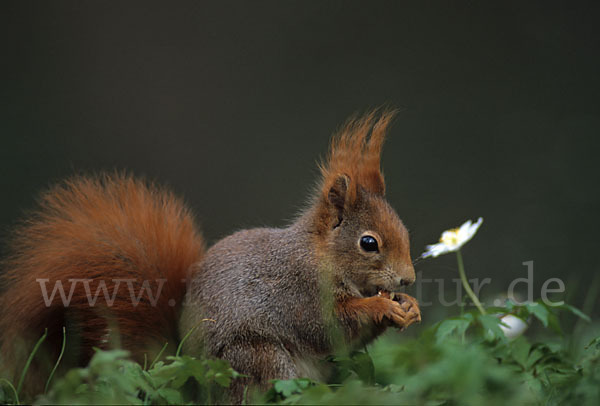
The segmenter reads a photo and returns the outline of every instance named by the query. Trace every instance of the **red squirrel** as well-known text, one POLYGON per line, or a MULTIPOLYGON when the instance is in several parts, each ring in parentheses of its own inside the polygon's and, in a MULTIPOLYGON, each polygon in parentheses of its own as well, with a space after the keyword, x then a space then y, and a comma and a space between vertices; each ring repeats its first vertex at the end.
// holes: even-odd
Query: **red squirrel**
POLYGON ((380 167, 381 148, 393 111, 380 111, 351 119, 333 136, 328 157, 319 167, 322 175, 309 205, 289 227, 243 230, 226 237, 207 249, 189 208, 168 190, 123 174, 114 173, 88 177, 74 177, 51 188, 40 197, 39 207, 18 227, 9 245, 10 255, 3 261, 0 327, 0 349, 7 372, 21 367, 34 342, 48 329, 47 339, 26 382, 31 393, 39 390, 56 358, 65 325, 68 345, 62 368, 85 365, 93 353, 93 347, 106 348, 117 345, 130 351, 134 359, 142 360, 169 341, 173 350, 184 335, 192 331, 182 347, 185 354, 223 358, 247 378, 235 381, 231 389, 232 400, 240 401, 245 384, 267 387, 271 378, 322 377, 317 360, 335 351, 336 345, 357 345, 367 343, 391 326, 403 329, 421 318, 417 300, 403 293, 393 293, 415 281, 406 227, 385 199, 385 183, 380 167), (58 289, 49 301, 58 281, 62 284, 69 305, 64 305, 58 289), (98 298, 91 306, 90 295, 98 298))

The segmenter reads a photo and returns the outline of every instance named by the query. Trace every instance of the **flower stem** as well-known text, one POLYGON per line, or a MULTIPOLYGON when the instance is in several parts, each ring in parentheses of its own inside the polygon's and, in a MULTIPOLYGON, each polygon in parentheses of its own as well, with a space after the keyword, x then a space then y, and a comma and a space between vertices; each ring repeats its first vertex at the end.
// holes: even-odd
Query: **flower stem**
POLYGON ((486 313, 482 305, 472 290, 470 286, 467 278, 465 273, 463 261, 461 252, 462 251, 458 250, 456 251, 457 255, 458 269, 463 286, 471 299, 480 312, 485 315, 486 313))

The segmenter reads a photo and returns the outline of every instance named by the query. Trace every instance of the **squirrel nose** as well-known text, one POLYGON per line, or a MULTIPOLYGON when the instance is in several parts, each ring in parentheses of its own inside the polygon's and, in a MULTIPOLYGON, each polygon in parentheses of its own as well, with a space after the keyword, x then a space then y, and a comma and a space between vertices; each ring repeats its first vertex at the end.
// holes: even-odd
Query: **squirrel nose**
POLYGON ((415 282, 415 278, 413 277, 401 277, 399 276, 394 279, 394 283, 398 286, 402 287, 404 286, 408 286, 414 283, 415 282))
POLYGON ((402 278, 401 277, 400 285, 403 286, 408 286, 414 283, 415 280, 411 278, 412 279, 402 278))
POLYGON ((414 283, 416 278, 415 274, 414 269, 411 265, 402 271, 400 276, 399 274, 395 279, 395 281, 396 285, 401 287, 404 286, 408 286, 414 283))

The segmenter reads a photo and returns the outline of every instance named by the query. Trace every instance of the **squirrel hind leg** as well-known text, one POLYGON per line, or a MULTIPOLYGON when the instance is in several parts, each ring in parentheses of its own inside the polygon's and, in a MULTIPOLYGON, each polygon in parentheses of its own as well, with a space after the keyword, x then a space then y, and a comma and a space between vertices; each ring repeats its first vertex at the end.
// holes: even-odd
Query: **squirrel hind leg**
POLYGON ((292 356, 281 344, 277 344, 267 339, 262 340, 261 339, 251 342, 237 342, 229 344, 223 349, 220 357, 230 362, 233 369, 249 377, 234 380, 229 390, 230 401, 235 404, 242 404, 244 400, 244 394, 248 395, 250 391, 246 390, 247 386, 251 387, 256 387, 262 391, 267 390, 270 386, 271 379, 293 379, 299 377, 296 365, 292 356))

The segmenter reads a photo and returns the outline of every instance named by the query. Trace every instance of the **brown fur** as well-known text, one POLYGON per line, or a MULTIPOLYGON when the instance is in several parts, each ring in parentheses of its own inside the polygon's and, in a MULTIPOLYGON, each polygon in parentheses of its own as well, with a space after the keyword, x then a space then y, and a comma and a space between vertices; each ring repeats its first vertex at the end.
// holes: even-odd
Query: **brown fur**
MULTIPOLYGON (((307 376, 319 379, 327 373, 314 361, 343 346, 367 343, 390 326, 404 328, 421 318, 416 300, 405 300, 401 303, 388 298, 376 296, 379 290, 393 291, 414 281, 415 275, 411 260, 407 230, 383 196, 385 188, 379 166, 380 153, 386 127, 393 114, 385 112, 381 116, 375 113, 350 121, 334 139, 328 161, 321 166, 323 177, 312 204, 293 224, 283 229, 266 228, 241 231, 220 241, 208 250, 190 287, 180 326, 182 333, 201 323, 204 318, 215 320, 194 331, 185 344, 184 351, 197 355, 202 353, 228 359, 234 368, 252 378, 251 382, 265 387, 270 379, 307 376), (376 235, 379 243, 379 252, 365 252, 358 246, 359 237, 365 233, 376 235), (338 326, 344 342, 338 342, 338 326)), ((237 381, 233 388, 234 400, 240 402, 244 382, 237 381)))
POLYGON ((378 195, 383 196, 385 192, 384 179, 380 169, 380 156, 387 128, 394 116, 396 111, 391 110, 382 112, 378 117, 377 111, 373 111, 362 117, 355 117, 347 121, 332 139, 328 158, 326 162, 320 165, 321 173, 323 178, 322 185, 322 194, 327 195, 330 188, 340 174, 346 175, 353 181, 347 191, 349 200, 355 200, 359 188, 378 195))
POLYGON ((372 326, 377 332, 381 332, 384 328, 393 325, 399 326, 403 329, 414 322, 420 322, 421 318, 418 304, 414 298, 405 294, 400 294, 396 293, 398 296, 397 300, 389 300, 389 298, 377 296, 362 298, 350 297, 338 301, 336 310, 339 316, 347 322, 352 324, 351 333, 353 338, 360 338, 360 334, 364 330, 365 326, 372 326))
MULTIPOLYGON (((5 261, 2 279, 5 291, 1 298, 0 340, 4 357, 20 352, 29 353, 33 342, 48 328, 47 352, 54 354, 60 347, 63 326, 67 326, 68 353, 76 364, 86 364, 94 347, 106 348, 108 336, 120 334, 123 347, 129 349, 139 361, 144 359, 142 353, 171 339, 171 347, 176 346, 178 306, 169 306, 169 298, 180 304, 185 291, 184 281, 191 264, 199 262, 204 250, 203 240, 196 230, 192 216, 179 199, 168 192, 125 175, 114 174, 90 178, 76 177, 52 188, 41 196, 39 207, 17 231, 11 245, 12 256, 5 261), (50 295, 55 281, 62 281, 67 294, 70 287, 68 280, 72 278, 92 279, 90 286, 92 294, 96 293, 97 281, 104 280, 111 296, 114 288, 113 278, 135 278, 134 290, 138 293, 142 280, 148 280, 153 293, 157 291, 156 279, 167 279, 155 308, 146 299, 133 307, 126 285, 121 284, 113 306, 107 309, 102 293, 95 307, 89 307, 83 283, 77 284, 69 308, 64 307, 57 292, 50 307, 45 307, 38 278, 49 278, 47 286, 50 295), (14 348, 25 343, 25 348, 14 348)), ((5 361, 19 368, 23 366, 22 357, 5 361)))
MULTIPOLYGON (((365 330, 373 329, 373 323, 381 325, 383 319, 391 320, 400 325, 413 323, 412 317, 404 320, 395 313, 401 310, 398 303, 382 297, 371 297, 380 290, 394 291, 401 285, 411 284, 415 277, 410 254, 408 232, 394 211, 384 198, 385 186, 383 175, 380 168, 380 155, 387 128, 394 115, 395 111, 384 111, 379 115, 374 111, 360 118, 351 119, 332 140, 328 161, 321 165, 323 177, 319 196, 313 208, 317 216, 315 227, 320 230, 316 239, 316 248, 321 260, 329 264, 337 312, 350 337, 365 337, 365 330), (364 253, 357 245, 357 237, 365 232, 377 238, 380 250, 376 253, 364 253)), ((370 339, 383 330, 375 328, 370 339)), ((418 305, 414 302, 415 308, 418 314, 418 305)))
POLYGON ((88 360, 91 346, 102 346, 114 322, 122 337, 122 345, 139 357, 146 349, 177 337, 176 325, 181 336, 197 326, 182 348, 186 354, 220 357, 229 360, 234 368, 249 377, 233 383, 232 400, 240 403, 246 382, 266 387, 270 379, 306 376, 321 380, 327 372, 317 360, 343 346, 367 343, 391 325, 402 329, 421 318, 416 301, 407 296, 396 302, 381 294, 414 282, 415 275, 410 256, 408 231, 384 197, 385 186, 380 167, 380 156, 386 129, 394 113, 383 111, 350 120, 333 139, 327 161, 321 165, 322 180, 310 206, 288 228, 263 228, 240 231, 218 242, 203 254, 203 243, 186 208, 169 193, 124 176, 115 175, 89 179, 77 178, 50 190, 42 198, 41 207, 21 229, 13 243, 13 255, 5 267, 4 283, 8 286, 1 303, 4 312, 0 320, 2 351, 6 356, 15 337, 38 338, 46 326, 52 331, 49 347, 58 348, 60 326, 65 324, 80 336, 78 364, 88 360), (60 303, 45 308, 36 278, 66 281, 73 277, 109 281, 113 278, 168 279, 156 308, 145 302, 134 308, 128 294, 121 290, 114 307, 98 310, 87 305, 83 289, 75 290, 72 306, 65 310, 60 303), (169 305, 169 298, 179 303, 185 287, 180 282, 190 272, 191 280, 181 312, 169 305), (359 244, 361 235, 372 235, 378 242, 377 252, 366 252, 359 244))

